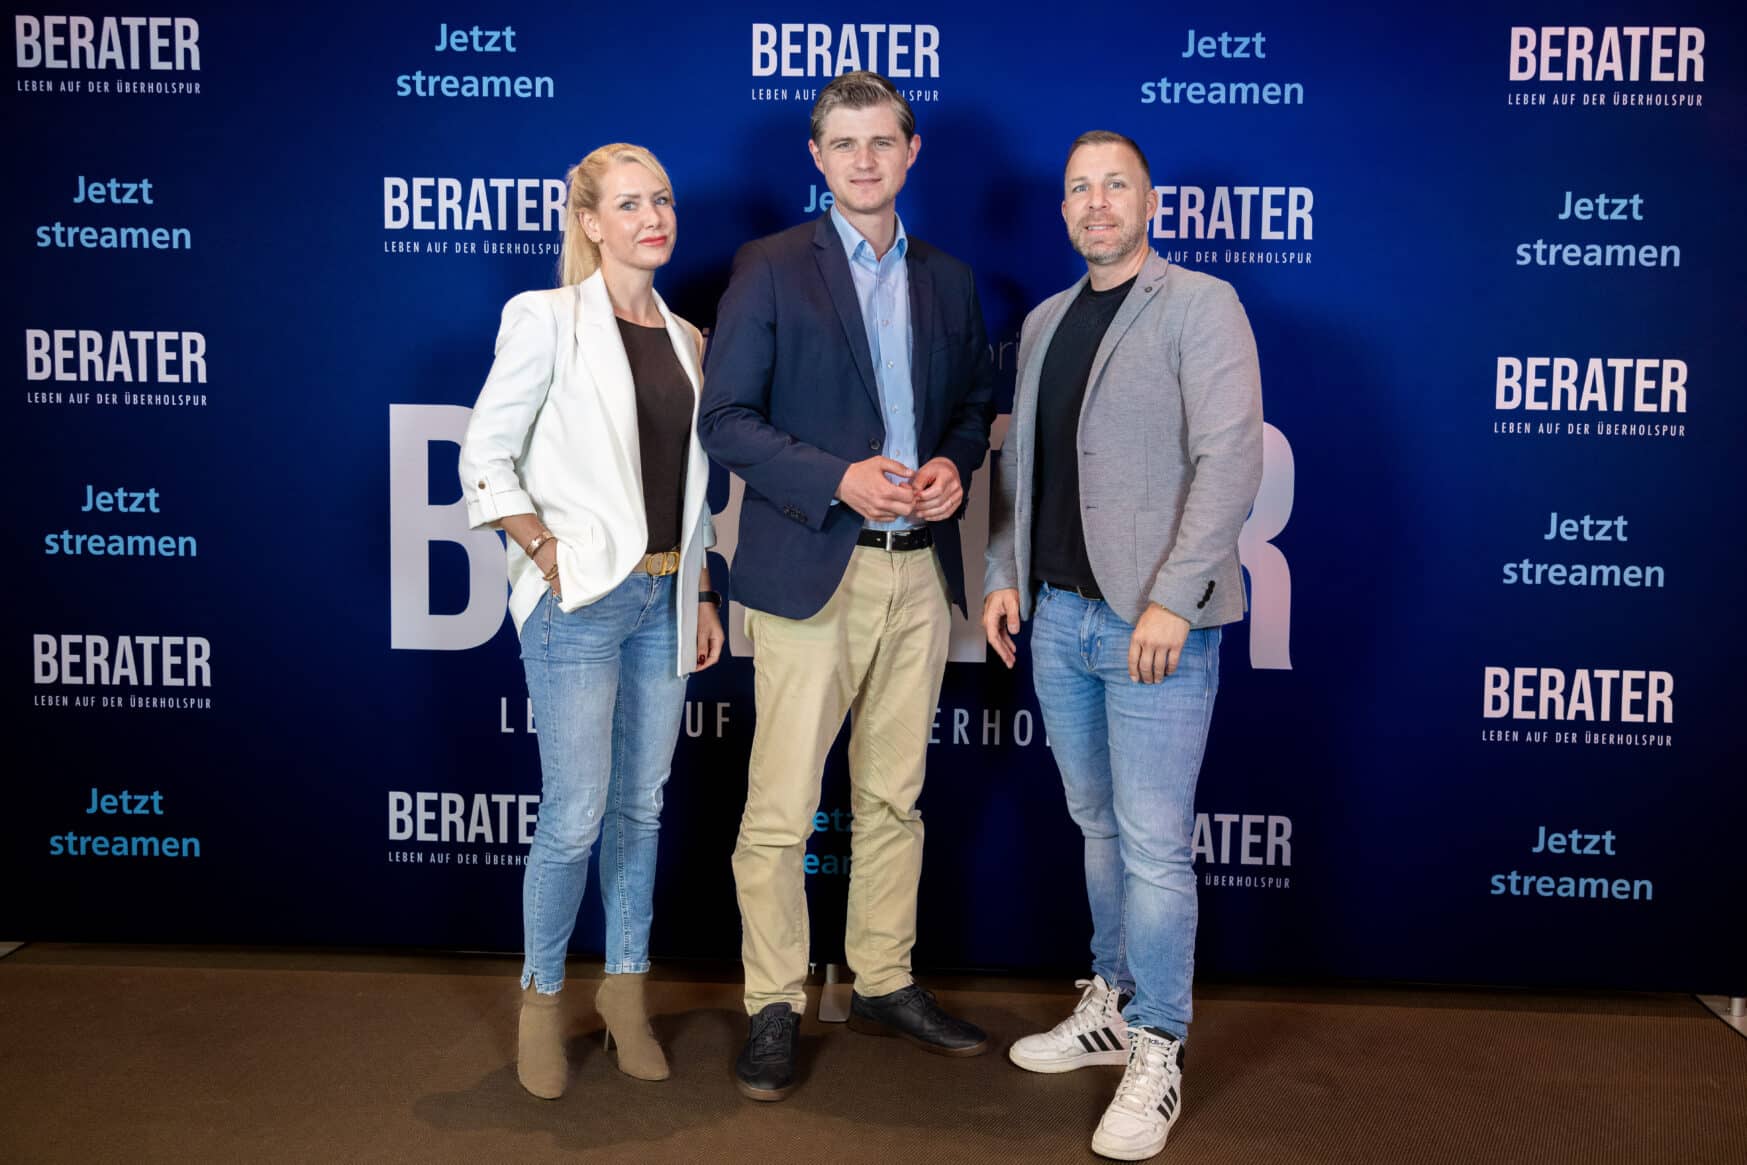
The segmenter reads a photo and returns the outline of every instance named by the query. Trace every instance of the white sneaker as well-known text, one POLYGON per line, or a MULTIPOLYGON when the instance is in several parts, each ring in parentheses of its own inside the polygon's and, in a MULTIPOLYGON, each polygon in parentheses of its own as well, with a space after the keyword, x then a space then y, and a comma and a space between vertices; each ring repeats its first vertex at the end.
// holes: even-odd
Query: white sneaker
POLYGON ((1049 1031, 1024 1037, 1010 1047, 1009 1058, 1021 1068, 1038 1073, 1061 1073, 1092 1065, 1121 1065, 1128 1061, 1128 1029, 1121 1013, 1119 995, 1100 975, 1090 980, 1077 980, 1075 986, 1085 990, 1070 1016, 1049 1031))
POLYGON ((1164 1148, 1169 1131, 1181 1112, 1181 1041, 1150 1028, 1138 1027, 1130 1030, 1130 1050, 1126 1072, 1091 1141, 1093 1152, 1108 1158, 1130 1161, 1150 1159, 1164 1148))

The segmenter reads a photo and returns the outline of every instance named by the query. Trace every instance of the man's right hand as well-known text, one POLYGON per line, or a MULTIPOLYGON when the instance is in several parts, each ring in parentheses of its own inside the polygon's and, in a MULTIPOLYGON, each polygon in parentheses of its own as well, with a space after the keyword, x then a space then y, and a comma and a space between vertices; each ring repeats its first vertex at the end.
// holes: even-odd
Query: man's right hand
POLYGON ((836 498, 870 521, 884 522, 911 515, 913 495, 908 485, 893 484, 887 477, 888 472, 907 481, 913 476, 913 470, 889 458, 876 456, 851 464, 845 473, 836 492, 836 498))
POLYGON ((1020 596, 1017 588, 1004 588, 989 593, 985 598, 982 621, 987 640, 1008 668, 1014 667, 1016 660, 1016 650, 1012 637, 1020 629, 1020 596))

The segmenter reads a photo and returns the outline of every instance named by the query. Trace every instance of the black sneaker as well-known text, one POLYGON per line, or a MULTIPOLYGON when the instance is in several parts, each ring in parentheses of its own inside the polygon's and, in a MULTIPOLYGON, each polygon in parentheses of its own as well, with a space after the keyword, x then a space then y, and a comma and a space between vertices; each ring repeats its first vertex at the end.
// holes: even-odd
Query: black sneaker
POLYGON ((976 1056, 988 1051, 988 1037, 979 1027, 949 1015, 941 1009, 931 993, 913 984, 888 994, 871 998, 853 992, 848 1026, 853 1030, 870 1035, 903 1037, 932 1053, 951 1056, 976 1056))
POLYGON ((771 1003, 751 1017, 748 1039, 736 1062, 735 1071, 737 1085, 742 1094, 755 1101, 780 1101, 791 1093, 796 1085, 796 1049, 800 1019, 789 1003, 771 1003))

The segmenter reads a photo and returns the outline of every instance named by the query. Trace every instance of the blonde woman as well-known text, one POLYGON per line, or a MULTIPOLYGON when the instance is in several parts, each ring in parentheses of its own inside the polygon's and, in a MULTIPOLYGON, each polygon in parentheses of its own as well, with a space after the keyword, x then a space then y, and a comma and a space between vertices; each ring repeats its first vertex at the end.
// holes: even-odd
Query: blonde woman
POLYGON ((538 822, 523 878, 524 957, 518 1045, 518 1079, 534 1096, 557 1098, 567 1082, 560 999, 566 952, 585 889, 589 853, 599 837, 601 893, 606 914, 605 976, 595 1000, 624 1072, 639 1079, 666 1079, 668 1064, 648 1025, 644 997, 660 809, 683 711, 686 674, 717 662, 725 639, 703 552, 715 541, 706 496, 708 465, 695 435, 702 338, 696 328, 670 312, 653 287, 654 274, 673 255, 676 221, 671 181, 646 149, 621 143, 595 149, 570 171, 559 288, 518 294, 504 307, 494 362, 472 415, 459 461, 470 524, 506 533, 511 607, 537 726, 543 783, 538 822))

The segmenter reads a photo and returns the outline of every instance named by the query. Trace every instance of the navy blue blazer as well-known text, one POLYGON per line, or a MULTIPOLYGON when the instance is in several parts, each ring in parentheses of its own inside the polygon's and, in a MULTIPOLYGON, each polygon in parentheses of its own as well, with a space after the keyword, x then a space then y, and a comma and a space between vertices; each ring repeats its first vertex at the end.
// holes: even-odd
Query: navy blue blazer
MULTIPOLYGON (((881 453, 885 431, 866 333, 842 241, 828 216, 743 245, 736 256, 708 349, 697 433, 707 453, 746 482, 731 580, 735 599, 754 609, 797 620, 823 609, 840 582, 865 519, 851 508, 831 501, 849 464, 881 453)), ((906 250, 912 321, 912 374, 921 462, 943 455, 954 463, 968 496, 972 475, 985 458, 993 409, 994 372, 971 268, 911 235, 906 250)), ((964 506, 951 519, 930 523, 953 603, 966 608, 958 522, 964 506)))

